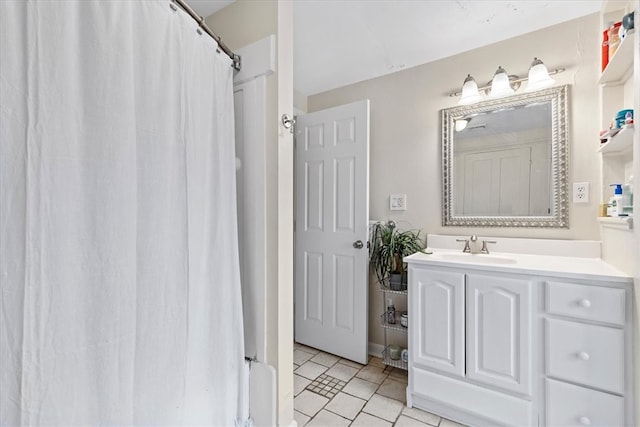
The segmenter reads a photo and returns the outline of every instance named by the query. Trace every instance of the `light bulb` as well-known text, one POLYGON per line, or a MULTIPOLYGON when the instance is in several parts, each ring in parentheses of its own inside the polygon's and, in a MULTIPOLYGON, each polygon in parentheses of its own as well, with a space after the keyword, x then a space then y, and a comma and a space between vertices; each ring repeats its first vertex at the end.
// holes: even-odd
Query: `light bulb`
POLYGON ((467 105, 472 104, 478 102, 482 99, 480 93, 479 95, 478 87, 475 81, 472 76, 468 74, 464 81, 462 89, 462 93, 461 98, 458 104, 461 105, 467 105))
POLYGON ((510 95, 514 93, 514 89, 510 85, 509 77, 505 69, 499 66, 494 75, 491 85, 491 89, 489 97, 493 98, 497 98, 506 96, 510 95))
POLYGON ((525 91, 529 92, 550 87, 555 84, 555 80, 550 77, 547 69, 543 62, 536 57, 534 59, 529 70, 528 77, 528 82, 527 87, 525 91))

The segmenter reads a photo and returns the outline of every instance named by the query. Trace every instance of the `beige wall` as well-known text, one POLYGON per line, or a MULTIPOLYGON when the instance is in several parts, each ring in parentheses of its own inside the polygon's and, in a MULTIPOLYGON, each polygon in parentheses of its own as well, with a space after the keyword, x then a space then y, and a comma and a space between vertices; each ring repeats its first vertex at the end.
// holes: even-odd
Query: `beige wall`
POLYGON ((220 36, 225 44, 232 50, 236 50, 266 37, 277 32, 277 9, 278 5, 277 1, 273 0, 251 1, 253 0, 235 0, 233 3, 205 19, 206 22, 215 33, 220 36))
MULTIPOLYGON (((364 99, 371 99, 370 180, 370 218, 374 220, 396 219, 402 228, 415 228, 427 233, 568 239, 599 239, 599 228, 596 220, 599 195, 599 182, 598 127, 599 26, 597 14, 576 20, 385 76, 307 97, 309 112, 364 99), (534 56, 541 58, 549 68, 566 67, 566 71, 554 77, 558 84, 570 84, 570 181, 588 181, 591 185, 590 204, 570 205, 570 229, 465 228, 441 226, 441 163, 439 145, 439 110, 457 105, 458 99, 449 97, 448 93, 459 90, 467 73, 471 73, 481 85, 490 81, 496 68, 501 64, 510 74, 525 75, 534 56), (388 196, 393 193, 407 193, 407 211, 388 211, 388 196)), ((382 343, 382 333, 378 320, 383 304, 377 285, 372 284, 370 291, 370 342, 382 343)))
POLYGON ((235 2, 207 18, 206 22, 231 50, 235 50, 260 40, 272 34, 276 34, 276 72, 267 77, 266 89, 267 105, 266 111, 267 145, 266 173, 267 221, 267 249, 265 254, 267 270, 267 363, 276 368, 278 394, 277 399, 278 425, 289 425, 293 420, 293 265, 293 213, 293 138, 288 131, 284 132, 277 118, 284 112, 293 113, 293 47, 292 43, 293 23, 291 2, 271 0, 236 0, 235 2))
POLYGON ((307 112, 308 111, 307 102, 307 97, 301 93, 296 91, 294 91, 294 108, 295 108, 303 112, 307 112))

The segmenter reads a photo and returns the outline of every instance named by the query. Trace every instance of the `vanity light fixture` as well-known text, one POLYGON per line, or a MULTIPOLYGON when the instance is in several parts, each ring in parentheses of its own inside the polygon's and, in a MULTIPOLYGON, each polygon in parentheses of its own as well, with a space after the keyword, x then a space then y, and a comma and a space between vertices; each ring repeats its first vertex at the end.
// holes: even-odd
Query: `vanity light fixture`
POLYGON ((481 100, 481 96, 478 90, 478 86, 472 76, 468 74, 464 81, 462 89, 462 95, 458 105, 467 105, 475 103, 481 100))
POLYGON ((550 77, 548 71, 546 67, 542 61, 535 56, 534 59, 529 70, 528 77, 528 83, 525 91, 529 92, 550 87, 555 84, 555 80, 550 77))
POLYGON ((491 83, 491 89, 489 95, 490 98, 499 98, 513 94, 515 91, 511 85, 509 76, 506 71, 502 66, 499 66, 495 73, 491 83))
POLYGON ((468 74, 465 80, 461 91, 457 91, 449 94, 450 97, 454 97, 461 96, 458 105, 468 105, 476 103, 482 100, 481 92, 484 92, 488 97, 493 99, 511 95, 520 88, 522 82, 528 81, 526 89, 527 92, 533 91, 550 87, 555 84, 555 80, 550 77, 551 76, 565 71, 565 68, 557 68, 549 71, 541 60, 535 57, 529 69, 528 77, 520 77, 516 75, 509 75, 502 66, 498 67, 491 82, 479 88, 472 76, 468 74))

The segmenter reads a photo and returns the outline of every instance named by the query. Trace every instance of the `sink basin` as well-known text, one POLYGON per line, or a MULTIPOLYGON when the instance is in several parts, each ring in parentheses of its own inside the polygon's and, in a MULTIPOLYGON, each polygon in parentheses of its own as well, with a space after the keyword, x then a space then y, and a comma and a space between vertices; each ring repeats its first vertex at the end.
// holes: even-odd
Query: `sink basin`
POLYGON ((434 256, 440 259, 449 261, 464 262, 480 264, 515 264, 517 259, 508 257, 489 254, 480 254, 458 253, 442 253, 434 252, 434 256))

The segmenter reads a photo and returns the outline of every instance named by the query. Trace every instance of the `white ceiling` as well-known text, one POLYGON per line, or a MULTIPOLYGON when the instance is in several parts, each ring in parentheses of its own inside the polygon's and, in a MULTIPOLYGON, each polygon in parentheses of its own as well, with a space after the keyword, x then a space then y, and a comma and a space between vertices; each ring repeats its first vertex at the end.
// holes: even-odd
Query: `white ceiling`
MULTIPOLYGON (((602 0, 524 0, 518 1, 472 0, 294 0, 294 87, 301 94, 310 95, 394 72, 406 68, 426 63, 580 17, 600 10, 602 0)), ((202 8, 233 1, 205 0, 188 0, 204 17, 211 13, 202 8)))

